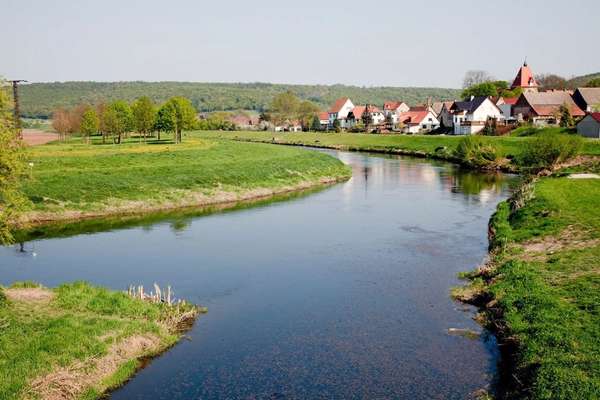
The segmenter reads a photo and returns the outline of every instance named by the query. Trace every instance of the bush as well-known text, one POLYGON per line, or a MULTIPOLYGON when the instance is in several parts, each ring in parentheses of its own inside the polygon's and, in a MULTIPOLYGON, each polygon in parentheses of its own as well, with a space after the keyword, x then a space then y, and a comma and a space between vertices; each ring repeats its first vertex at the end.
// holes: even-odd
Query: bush
POLYGON ((578 155, 581 150, 583 143, 582 137, 572 135, 553 133, 544 133, 537 136, 530 141, 526 143, 523 151, 517 158, 517 164, 523 167, 538 170, 552 167, 561 162, 566 161, 578 155))
POLYGON ((454 152, 454 156, 459 159, 465 164, 480 167, 485 167, 494 165, 499 156, 497 150, 493 145, 485 143, 482 137, 470 135, 464 137, 459 143, 454 152))
POLYGON ((2 307, 8 302, 7 297, 2 288, 0 286, 0 307, 2 307))

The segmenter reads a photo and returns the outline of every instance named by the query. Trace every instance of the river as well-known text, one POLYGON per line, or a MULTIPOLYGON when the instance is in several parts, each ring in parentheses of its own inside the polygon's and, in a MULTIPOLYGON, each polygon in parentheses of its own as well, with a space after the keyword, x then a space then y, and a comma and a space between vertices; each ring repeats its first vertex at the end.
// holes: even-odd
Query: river
POLYGON ((83 280, 120 290, 131 284, 173 286, 177 296, 208 307, 209 312, 199 318, 187 338, 143 369, 129 383, 112 394, 112 399, 419 399, 465 399, 478 389, 493 385, 499 355, 494 337, 484 332, 476 338, 448 334, 449 327, 482 331, 473 318, 474 310, 449 299, 450 287, 460 284, 456 273, 474 268, 486 256, 488 220, 498 202, 508 197, 513 177, 462 171, 454 165, 412 158, 329 151, 353 168, 353 179, 308 195, 195 217, 171 217, 149 223, 63 237, 34 240, 19 246, 0 248, 0 282, 6 284, 16 280, 34 280, 51 287, 66 281, 83 280))

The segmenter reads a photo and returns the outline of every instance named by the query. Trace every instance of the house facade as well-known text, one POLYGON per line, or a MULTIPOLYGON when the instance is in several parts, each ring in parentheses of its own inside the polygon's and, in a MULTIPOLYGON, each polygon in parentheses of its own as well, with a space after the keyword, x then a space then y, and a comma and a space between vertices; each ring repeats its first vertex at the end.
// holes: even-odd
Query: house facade
POLYGON ((453 115, 451 110, 453 105, 454 105, 454 101, 450 101, 452 102, 444 102, 444 103, 442 107, 438 116, 438 119, 440 123, 440 126, 444 128, 453 128, 453 115))
POLYGON ((584 118, 577 124, 577 131, 579 135, 590 138, 600 139, 600 112, 595 112, 589 114, 584 118))
POLYGON ((500 110, 504 119, 507 121, 515 120, 515 117, 513 115, 513 106, 517 103, 518 99, 517 97, 511 98, 507 98, 499 97, 495 104, 500 110))
POLYGON ((573 99, 580 109, 586 112, 593 112, 598 107, 600 107, 600 88, 578 88, 573 95, 573 99))
POLYGON ((398 123, 402 125, 401 131, 404 133, 409 133, 413 134, 430 131, 439 128, 440 122, 432 111, 428 110, 411 110, 409 111, 400 113, 398 117, 398 123))
POLYGON ((481 96, 479 97, 472 97, 467 101, 455 102, 451 109, 453 117, 453 124, 454 128, 453 133, 456 135, 466 135, 478 133, 483 130, 487 122, 491 120, 503 120, 503 116, 501 111, 489 97, 481 96))
POLYGON ((340 123, 340 128, 347 128, 347 122, 346 120, 349 113, 354 109, 354 105, 350 99, 346 97, 336 100, 336 101, 328 112, 329 128, 333 128, 334 122, 337 119, 340 123))
POLYGON ((570 92, 566 91, 554 90, 555 91, 537 92, 524 92, 519 98, 513 108, 512 114, 519 120, 526 120, 537 125, 542 125, 557 124, 559 121, 561 106, 566 105, 569 109, 573 117, 583 117, 585 114, 577 105, 574 101, 570 92))
POLYGON ((329 126, 329 113, 325 111, 326 112, 319 112, 318 115, 320 125, 320 129, 323 130, 327 130, 329 126))
POLYGON ((405 103, 401 101, 390 101, 390 102, 384 102, 383 113, 386 120, 390 120, 394 124, 398 124, 398 117, 400 113, 409 111, 410 107, 405 103))

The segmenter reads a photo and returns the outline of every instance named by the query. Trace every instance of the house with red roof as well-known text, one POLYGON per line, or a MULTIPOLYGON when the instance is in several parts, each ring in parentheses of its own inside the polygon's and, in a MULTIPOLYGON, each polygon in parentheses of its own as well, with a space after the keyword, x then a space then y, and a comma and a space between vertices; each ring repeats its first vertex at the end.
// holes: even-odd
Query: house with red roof
POLYGON ((410 133, 412 134, 429 131, 439 128, 440 122, 431 110, 408 110, 410 111, 403 112, 398 115, 398 124, 402 127, 401 129, 403 133, 410 133))
POLYGON ((355 107, 348 115, 347 120, 347 127, 352 128, 356 126, 360 121, 364 122, 367 114, 368 114, 371 127, 372 126, 377 126, 385 123, 386 118, 383 111, 377 107, 373 105, 366 105, 364 106, 360 105, 355 107))
POLYGON ((568 107, 573 117, 582 117, 586 114, 577 105, 572 97, 571 92, 558 90, 553 90, 544 92, 524 92, 518 99, 513 108, 512 114, 519 120, 526 120, 538 125, 542 125, 555 124, 559 123, 560 109, 563 105, 568 107))
POLYGON ((525 60, 523 66, 519 70, 511 86, 511 89, 521 88, 525 92, 538 92, 538 85, 536 81, 533 73, 525 60))
POLYGON ((594 112, 586 115, 577 125, 577 130, 579 135, 590 138, 600 139, 600 112, 594 112))
POLYGON ((325 112, 319 112, 318 115, 321 130, 327 130, 327 129, 329 125, 329 114, 326 110, 325 112))
POLYGON ((384 103, 383 109, 383 113, 386 120, 392 119, 391 120, 395 125, 398 121, 398 116, 400 113, 409 111, 410 107, 404 102, 400 101, 389 101, 384 103))
POLYGON ((333 128, 334 122, 337 119, 340 123, 340 128, 347 128, 347 124, 346 120, 349 113, 354 109, 354 105, 350 99, 346 97, 344 97, 336 100, 328 112, 329 120, 329 128, 333 128))

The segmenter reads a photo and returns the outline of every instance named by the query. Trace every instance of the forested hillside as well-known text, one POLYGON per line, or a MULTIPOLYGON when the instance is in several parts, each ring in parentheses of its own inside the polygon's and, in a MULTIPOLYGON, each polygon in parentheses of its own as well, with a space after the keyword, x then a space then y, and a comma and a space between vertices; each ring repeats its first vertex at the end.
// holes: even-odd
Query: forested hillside
POLYGON ((591 74, 575 77, 568 80, 568 87, 570 88, 574 88, 586 86, 590 81, 600 78, 600 73, 594 73, 592 74, 591 74))
POLYGON ((198 111, 234 110, 243 109, 261 111, 267 107, 274 95, 290 90, 302 99, 311 100, 325 110, 338 98, 344 96, 350 97, 355 103, 371 103, 379 105, 388 100, 401 100, 411 104, 425 102, 429 96, 436 100, 445 100, 456 99, 461 94, 459 89, 382 87, 362 87, 339 85, 294 85, 259 83, 203 83, 181 82, 58 82, 56 83, 38 83, 23 85, 21 89, 22 114, 26 117, 47 117, 56 109, 62 107, 71 107, 81 103, 95 103, 120 99, 131 101, 145 94, 157 102, 163 102, 173 96, 183 96, 189 98, 198 111))

